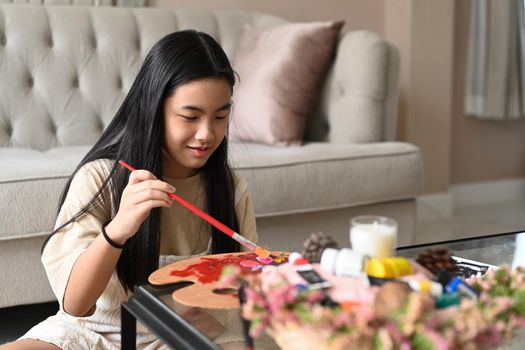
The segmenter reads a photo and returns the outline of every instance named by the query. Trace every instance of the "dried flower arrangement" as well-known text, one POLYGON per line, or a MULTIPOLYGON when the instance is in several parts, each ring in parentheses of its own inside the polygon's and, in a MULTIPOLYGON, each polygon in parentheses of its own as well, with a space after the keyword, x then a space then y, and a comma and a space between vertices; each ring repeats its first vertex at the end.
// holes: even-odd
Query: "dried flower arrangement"
POLYGON ((222 286, 235 286, 245 282, 246 302, 242 310, 243 317, 251 321, 250 335, 256 337, 266 330, 283 349, 303 349, 307 348, 334 349, 478 349, 494 348, 512 336, 514 330, 525 325, 525 270, 519 268, 512 271, 507 265, 478 279, 472 279, 467 282, 481 293, 477 300, 461 299, 460 304, 436 309, 434 298, 428 294, 414 292, 388 283, 381 286, 365 287, 374 294, 373 303, 346 303, 334 306, 322 305, 326 295, 321 290, 310 290, 291 285, 277 267, 258 274, 243 273, 239 268, 231 266, 223 270, 222 286))

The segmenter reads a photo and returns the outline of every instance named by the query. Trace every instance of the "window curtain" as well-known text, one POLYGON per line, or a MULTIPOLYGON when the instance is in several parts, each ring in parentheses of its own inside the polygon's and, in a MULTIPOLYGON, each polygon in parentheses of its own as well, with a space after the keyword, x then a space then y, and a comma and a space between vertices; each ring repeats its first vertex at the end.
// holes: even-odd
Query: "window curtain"
POLYGON ((465 113, 482 119, 511 120, 525 117, 525 38, 524 15, 524 0, 471 0, 471 7, 467 80, 465 104, 465 113))

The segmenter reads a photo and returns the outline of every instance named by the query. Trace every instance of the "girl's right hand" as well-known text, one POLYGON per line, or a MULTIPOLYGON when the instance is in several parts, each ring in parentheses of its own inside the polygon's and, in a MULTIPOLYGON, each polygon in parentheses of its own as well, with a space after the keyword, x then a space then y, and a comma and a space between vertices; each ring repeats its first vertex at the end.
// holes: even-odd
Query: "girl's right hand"
POLYGON ((146 170, 136 170, 131 173, 128 184, 123 191, 118 211, 116 215, 113 219, 106 227, 106 231, 112 240, 120 244, 123 244, 138 231, 139 227, 149 214, 152 209, 158 207, 170 207, 174 201, 167 195, 176 191, 173 186, 156 178, 154 174, 146 170))

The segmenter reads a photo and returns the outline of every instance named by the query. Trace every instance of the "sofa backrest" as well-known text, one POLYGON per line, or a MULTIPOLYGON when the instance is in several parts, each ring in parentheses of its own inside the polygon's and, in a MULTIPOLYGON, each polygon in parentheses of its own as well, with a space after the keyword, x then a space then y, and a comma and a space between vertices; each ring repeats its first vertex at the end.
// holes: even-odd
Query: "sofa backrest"
MULTIPOLYGON (((46 6, 3 4, 0 8, 0 147, 25 147, 41 150, 65 146, 93 144, 113 117, 133 81, 147 52, 158 39, 170 32, 190 28, 210 33, 221 45, 232 60, 244 24, 267 28, 287 22, 283 19, 263 14, 239 11, 185 11, 160 8, 134 8, 46 6)), ((387 44, 374 34, 365 32, 349 32, 342 37, 342 43, 348 41, 349 45, 339 47, 336 60, 329 73, 324 85, 321 101, 311 121, 306 137, 311 140, 325 140, 339 142, 371 142, 386 139, 386 116, 395 112, 396 106, 389 106, 389 99, 397 99, 396 69, 387 59, 392 53, 387 44), (354 50, 368 46, 375 57, 354 50), (394 70, 394 91, 388 90, 394 70)))

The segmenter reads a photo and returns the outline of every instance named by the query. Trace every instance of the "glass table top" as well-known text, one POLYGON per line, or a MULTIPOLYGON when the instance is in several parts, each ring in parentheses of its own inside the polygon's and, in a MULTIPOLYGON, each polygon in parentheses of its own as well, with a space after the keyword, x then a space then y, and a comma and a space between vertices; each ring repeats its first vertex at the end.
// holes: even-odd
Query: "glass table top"
POLYGON ((420 253, 429 248, 436 247, 443 247, 449 249, 454 255, 461 258, 469 259, 488 264, 499 266, 505 264, 512 264, 514 256, 516 244, 516 240, 519 234, 525 235, 523 232, 508 233, 464 239, 426 244, 401 248, 397 249, 397 254, 409 258, 415 258, 420 253))
MULTIPOLYGON (((512 264, 516 245, 516 241, 520 233, 523 238, 525 233, 517 232, 487 236, 449 241, 448 241, 398 248, 397 255, 404 256, 408 258, 415 258, 420 253, 429 248, 436 247, 443 247, 452 251, 453 255, 458 257, 498 266, 504 264, 512 264)), ((194 335, 202 340, 204 335, 184 320, 175 311, 175 303, 170 295, 176 289, 185 287, 188 283, 184 282, 179 284, 157 287, 149 285, 137 287, 136 296, 138 291, 139 298, 145 298, 157 305, 160 308, 155 308, 159 314, 159 319, 165 319, 163 329, 169 329, 171 325, 183 326, 184 333, 194 335)), ((212 342, 207 346, 201 342, 198 348, 207 349, 221 349, 212 342)), ((262 340, 268 342, 265 346, 255 348, 274 348, 270 345, 272 340, 262 340)), ((181 348, 177 345, 169 344, 175 348, 181 348)), ((161 338, 165 338, 158 334, 161 338)))

